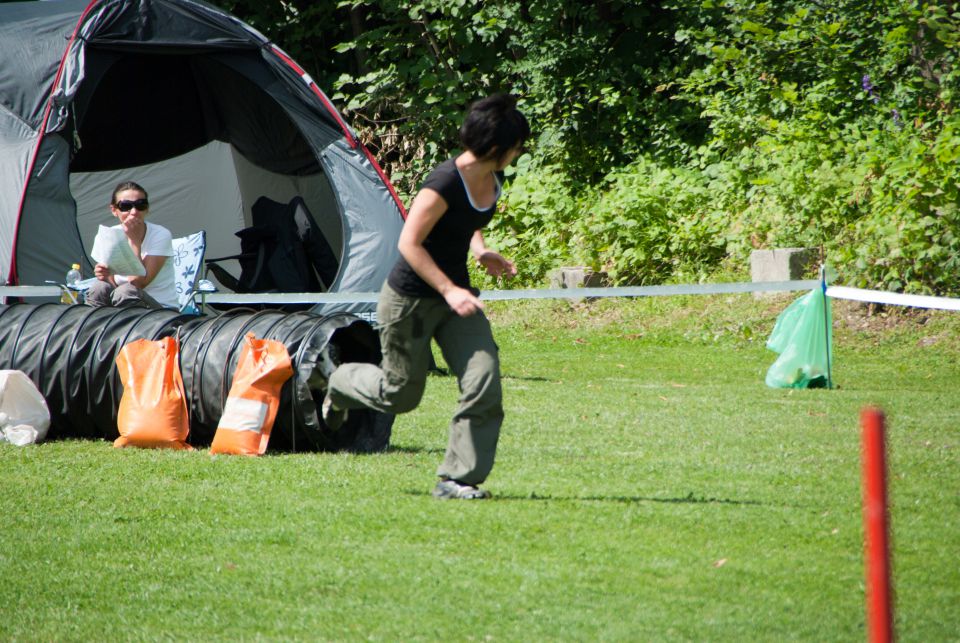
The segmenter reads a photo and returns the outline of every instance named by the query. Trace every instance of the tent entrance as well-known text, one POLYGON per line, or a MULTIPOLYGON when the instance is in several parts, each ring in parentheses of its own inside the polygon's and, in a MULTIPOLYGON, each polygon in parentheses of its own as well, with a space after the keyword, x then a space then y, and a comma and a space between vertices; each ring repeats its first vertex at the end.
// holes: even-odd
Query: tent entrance
MULTIPOLYGON (((77 148, 70 162, 70 189, 77 206, 77 224, 84 247, 88 252, 98 226, 115 224, 107 207, 112 188, 121 181, 132 180, 144 186, 151 196, 150 220, 169 228, 176 238, 203 229, 208 233, 207 257, 240 253, 240 242, 235 233, 253 224, 252 207, 262 196, 282 204, 301 199, 340 263, 344 239, 343 224, 338 199, 312 148, 285 108, 289 98, 256 51, 157 54, 156 47, 142 53, 136 47, 101 49, 91 45, 86 52, 83 79, 71 109, 77 148)), ((239 275, 239 264, 224 264, 224 268, 239 275)))

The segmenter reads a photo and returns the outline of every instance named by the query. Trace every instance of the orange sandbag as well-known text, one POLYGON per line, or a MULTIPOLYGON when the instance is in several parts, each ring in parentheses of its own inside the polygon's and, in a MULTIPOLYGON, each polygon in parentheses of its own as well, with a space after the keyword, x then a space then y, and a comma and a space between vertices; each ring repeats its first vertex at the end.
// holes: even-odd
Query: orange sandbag
POLYGON ((277 414, 282 385, 293 375, 292 364, 285 346, 279 340, 257 339, 252 333, 248 333, 241 351, 229 394, 210 449, 211 454, 262 455, 266 451, 271 430, 277 414))
POLYGON ((147 448, 192 449, 186 442, 189 431, 189 420, 183 383, 179 367, 179 347, 176 339, 169 337, 156 341, 141 339, 127 344, 120 351, 116 359, 119 376, 124 388, 119 407, 117 421, 120 436, 114 443, 115 447, 133 446, 147 448))

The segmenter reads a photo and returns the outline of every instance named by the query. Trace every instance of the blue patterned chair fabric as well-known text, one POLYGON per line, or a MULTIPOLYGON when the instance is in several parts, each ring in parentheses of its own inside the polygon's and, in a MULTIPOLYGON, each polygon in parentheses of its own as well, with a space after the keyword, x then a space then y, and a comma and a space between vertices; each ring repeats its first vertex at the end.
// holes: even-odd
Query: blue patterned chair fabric
POLYGON ((173 246, 174 254, 172 258, 174 264, 177 294, 180 306, 180 311, 187 314, 199 314, 200 310, 195 303, 193 290, 203 259, 205 251, 205 231, 200 231, 184 237, 173 239, 173 246))

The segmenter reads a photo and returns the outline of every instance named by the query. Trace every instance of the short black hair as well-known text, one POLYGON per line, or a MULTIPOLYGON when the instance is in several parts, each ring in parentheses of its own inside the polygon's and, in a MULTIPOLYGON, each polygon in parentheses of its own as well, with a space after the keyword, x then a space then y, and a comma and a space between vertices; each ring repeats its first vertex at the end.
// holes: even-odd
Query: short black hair
POLYGON ((460 129, 460 140, 462 145, 481 159, 486 159, 495 153, 497 160, 501 159, 512 149, 522 144, 530 135, 530 129, 527 119, 516 107, 517 100, 514 96, 503 94, 496 94, 477 101, 471 105, 460 129))

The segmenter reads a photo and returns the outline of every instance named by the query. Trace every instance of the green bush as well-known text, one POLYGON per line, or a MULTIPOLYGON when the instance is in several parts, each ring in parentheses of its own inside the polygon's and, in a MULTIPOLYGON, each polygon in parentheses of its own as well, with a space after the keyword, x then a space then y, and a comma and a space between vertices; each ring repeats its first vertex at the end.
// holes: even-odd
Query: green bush
MULTIPOLYGON (((640 160, 610 175, 604 183, 575 197, 565 183, 563 170, 557 166, 535 167, 523 158, 497 215, 486 234, 487 241, 517 262, 519 284, 527 286, 542 285, 549 270, 564 265, 585 265, 599 271, 606 271, 615 284, 644 284, 675 280, 698 279, 715 270, 726 254, 725 217, 714 205, 708 183, 701 173, 690 170, 660 167, 650 160, 640 160)), ((480 279, 488 287, 492 281, 480 279)))
POLYGON ((960 198, 960 169, 956 163, 960 153, 960 118, 952 114, 940 126, 928 127, 918 122, 896 129, 878 130, 853 143, 851 147, 866 168, 861 185, 854 197, 861 200, 860 216, 850 222, 846 231, 832 247, 851 285, 916 293, 948 295, 960 293, 960 218, 957 205, 960 198))
POLYGON ((675 280, 699 279, 715 269, 725 255, 724 223, 722 213, 714 209, 708 184, 702 173, 680 168, 662 167, 647 159, 641 159, 614 173, 582 203, 583 216, 576 222, 574 244, 576 257, 596 270, 606 271, 615 284, 652 284, 675 280))
MULTIPOLYGON (((528 154, 518 159, 516 170, 511 170, 512 178, 498 207, 498 212, 488 229, 484 231, 486 241, 516 263, 518 272, 514 285, 536 286, 543 283, 549 270, 572 261, 571 244, 572 239, 571 228, 577 216, 576 202, 565 182, 565 176, 560 166, 535 166, 528 154)), ((477 272, 476 282, 488 287, 496 287, 493 280, 477 272)))
POLYGON ((862 169, 850 164, 843 146, 805 132, 763 137, 755 146, 745 148, 730 161, 715 164, 703 170, 710 178, 710 188, 718 207, 727 213, 728 221, 725 230, 730 258, 746 264, 751 250, 784 247, 830 247, 851 220, 858 216, 859 205, 852 197, 861 181, 862 169))

